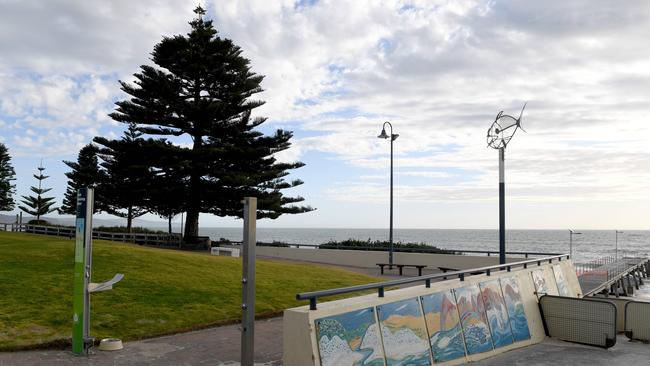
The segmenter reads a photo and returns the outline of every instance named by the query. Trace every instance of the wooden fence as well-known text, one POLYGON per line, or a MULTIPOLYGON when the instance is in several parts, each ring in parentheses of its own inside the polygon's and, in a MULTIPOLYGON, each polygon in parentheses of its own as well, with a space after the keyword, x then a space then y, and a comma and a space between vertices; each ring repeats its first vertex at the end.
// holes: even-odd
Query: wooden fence
MULTIPOLYGON (((136 244, 166 247, 181 247, 182 238, 180 234, 140 233, 130 233, 108 232, 93 230, 93 238, 105 240, 136 243, 136 244)), ((69 227, 50 226, 9 223, 0 223, 0 227, 5 231, 22 232, 45 235, 73 238, 75 237, 75 228, 69 227)))

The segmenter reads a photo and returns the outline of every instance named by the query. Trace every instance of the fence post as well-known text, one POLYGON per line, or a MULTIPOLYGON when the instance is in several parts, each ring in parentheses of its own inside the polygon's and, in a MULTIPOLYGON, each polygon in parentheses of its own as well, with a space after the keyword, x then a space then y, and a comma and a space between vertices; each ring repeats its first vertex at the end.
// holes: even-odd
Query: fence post
POLYGON ((254 197, 245 197, 243 202, 244 204, 244 227, 242 248, 243 266, 242 291, 242 309, 241 340, 241 366, 253 366, 254 362, 254 342, 255 308, 255 259, 257 199, 254 197))

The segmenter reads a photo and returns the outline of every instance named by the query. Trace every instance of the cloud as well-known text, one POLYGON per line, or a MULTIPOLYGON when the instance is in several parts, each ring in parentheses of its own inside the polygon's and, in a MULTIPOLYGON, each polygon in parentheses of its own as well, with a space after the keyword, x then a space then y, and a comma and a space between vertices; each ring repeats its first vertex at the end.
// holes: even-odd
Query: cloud
MULTIPOLYGON (((516 200, 569 200, 650 198, 650 157, 646 146, 650 136, 650 49, 646 46, 650 35, 650 3, 641 0, 619 3, 597 0, 528 2, 484 0, 438 1, 292 1, 243 0, 239 1, 206 1, 206 7, 221 36, 232 38, 251 60, 253 71, 266 76, 259 98, 267 102, 254 113, 269 118, 268 125, 296 130, 292 148, 277 155, 281 161, 305 160, 312 153, 324 154, 356 174, 343 174, 331 191, 336 199, 373 202, 385 196, 385 184, 368 184, 383 177, 389 160, 388 142, 377 138, 382 122, 390 120, 400 137, 394 142, 395 166, 401 180, 395 197, 406 200, 484 200, 495 196, 497 153, 486 147, 485 132, 500 109, 515 116, 528 100, 523 125, 528 134, 518 133, 506 152, 508 195, 516 200)), ((95 134, 120 135, 117 127, 106 117, 116 100, 124 97, 116 83, 137 71, 161 37, 187 32, 195 3, 166 0, 125 2, 5 1, 0 19, 0 115, 5 127, 2 139, 21 154, 68 154, 95 134)))

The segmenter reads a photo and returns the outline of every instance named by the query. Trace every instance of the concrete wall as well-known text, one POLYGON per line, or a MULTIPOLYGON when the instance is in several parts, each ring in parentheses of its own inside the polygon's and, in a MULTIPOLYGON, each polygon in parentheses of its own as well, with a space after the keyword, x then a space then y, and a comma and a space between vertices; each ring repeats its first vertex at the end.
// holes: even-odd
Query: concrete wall
MULTIPOLYGON (((559 264, 554 260, 553 264, 545 263, 540 266, 534 265, 526 269, 521 268, 508 272, 496 272, 492 276, 480 275, 467 277, 465 281, 455 279, 432 283, 430 289, 422 285, 385 292, 385 297, 380 298, 375 294, 366 295, 335 301, 318 303, 318 310, 310 311, 308 306, 289 309, 284 312, 283 344, 284 366, 321 366, 315 324, 315 320, 325 317, 330 316, 434 293, 445 290, 463 287, 499 278, 517 276, 519 283, 521 296, 531 336, 529 340, 519 342, 487 352, 473 355, 444 363, 446 365, 455 365, 487 358, 499 353, 540 342, 546 337, 537 301, 537 296, 531 273, 534 270, 542 270, 551 291, 556 284, 553 274, 552 265, 559 264)), ((566 260, 559 263, 570 291, 574 294, 581 293, 574 268, 571 262, 566 260)), ((556 288, 548 294, 558 294, 556 288)))
MULTIPOLYGON (((388 251, 369 251, 301 248, 271 247, 256 246, 256 254, 260 256, 285 259, 297 260, 301 261, 371 268, 378 268, 376 263, 388 263, 388 251)), ((475 268, 500 264, 497 257, 436 254, 394 252, 394 263, 401 264, 424 265, 431 269, 438 269, 435 267, 443 267, 461 269, 475 268)), ((508 262, 518 261, 522 258, 508 258, 508 262)))

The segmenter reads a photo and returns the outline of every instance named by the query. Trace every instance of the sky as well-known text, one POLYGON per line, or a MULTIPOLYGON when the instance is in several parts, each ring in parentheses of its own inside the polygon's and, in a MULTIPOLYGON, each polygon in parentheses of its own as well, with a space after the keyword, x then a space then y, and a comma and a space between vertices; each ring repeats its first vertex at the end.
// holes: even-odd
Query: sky
MULTIPOLYGON (((650 3, 646 1, 468 1, 418 1, 230 0, 201 2, 222 37, 231 38, 251 61, 253 71, 265 76, 259 98, 267 102, 253 114, 269 118, 261 129, 268 134, 278 128, 294 131, 293 147, 277 156, 281 161, 302 161, 307 165, 290 173, 306 183, 285 193, 302 196, 317 211, 260 221, 259 227, 387 228, 389 215, 390 142, 377 137, 384 121, 390 121, 398 138, 394 143, 394 219, 396 228, 498 228, 498 152, 486 146, 486 132, 499 111, 517 116, 526 101, 522 127, 506 149, 506 227, 516 229, 650 229, 650 47, 650 3)), ((76 160, 77 151, 95 136, 119 137, 125 128, 108 117, 116 102, 127 97, 119 88, 118 80, 132 81, 141 64, 151 64, 150 53, 162 37, 187 33, 197 1, 159 0, 68 1, 0 0, 0 141, 9 148, 17 175, 17 196, 28 194, 35 170, 41 159, 50 178, 45 182, 60 205, 67 182, 63 160, 76 160)), ((201 215, 201 226, 240 226, 240 220, 201 215)))

